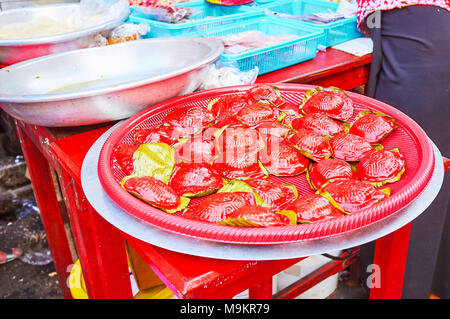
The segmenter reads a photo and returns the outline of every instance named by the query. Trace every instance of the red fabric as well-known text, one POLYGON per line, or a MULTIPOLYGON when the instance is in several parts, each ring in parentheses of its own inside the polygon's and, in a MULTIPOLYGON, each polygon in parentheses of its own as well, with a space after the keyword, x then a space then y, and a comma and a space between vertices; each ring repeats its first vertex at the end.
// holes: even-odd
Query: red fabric
POLYGON ((432 5, 440 7, 450 11, 450 0, 358 0, 358 28, 363 29, 360 24, 366 16, 378 10, 389 10, 414 5, 432 5))

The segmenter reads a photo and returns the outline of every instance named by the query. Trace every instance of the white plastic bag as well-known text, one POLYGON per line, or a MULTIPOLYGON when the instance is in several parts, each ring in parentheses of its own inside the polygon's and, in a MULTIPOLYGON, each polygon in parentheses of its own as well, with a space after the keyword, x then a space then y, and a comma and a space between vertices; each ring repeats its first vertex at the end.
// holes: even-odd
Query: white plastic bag
POLYGON ((107 31, 96 34, 94 38, 90 47, 94 47, 105 46, 128 41, 139 40, 143 38, 150 30, 150 26, 144 23, 136 24, 128 23, 124 23, 109 31, 107 31))
POLYGON ((259 70, 255 65, 255 68, 247 72, 243 72, 236 68, 224 66, 217 64, 212 64, 205 67, 199 76, 199 85, 197 90, 202 90, 238 85, 253 84, 257 77, 259 70))
POLYGON ((172 24, 181 23, 189 21, 191 16, 198 13, 195 9, 189 8, 178 7, 174 5, 162 6, 164 5, 157 5, 153 6, 146 7, 141 10, 145 15, 149 19, 172 24))

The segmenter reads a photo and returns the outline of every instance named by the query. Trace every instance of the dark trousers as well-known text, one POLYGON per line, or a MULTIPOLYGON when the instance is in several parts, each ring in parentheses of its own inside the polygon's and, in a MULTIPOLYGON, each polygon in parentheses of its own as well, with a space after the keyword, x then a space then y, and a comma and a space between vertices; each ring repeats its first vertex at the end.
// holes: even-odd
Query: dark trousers
MULTIPOLYGON (((450 13, 444 9, 426 5, 418 5, 381 12, 381 27, 369 29, 374 45, 373 59, 368 87, 368 95, 393 106, 411 117, 423 128, 432 141, 436 144, 443 156, 450 157, 450 13)), ((450 224, 449 216, 450 174, 447 173, 439 195, 424 213, 412 222, 411 234, 406 265, 402 298, 427 298, 431 291, 442 298, 450 298, 450 224)), ((367 275, 367 266, 373 262, 374 242, 361 246, 361 264, 364 283, 367 275)))

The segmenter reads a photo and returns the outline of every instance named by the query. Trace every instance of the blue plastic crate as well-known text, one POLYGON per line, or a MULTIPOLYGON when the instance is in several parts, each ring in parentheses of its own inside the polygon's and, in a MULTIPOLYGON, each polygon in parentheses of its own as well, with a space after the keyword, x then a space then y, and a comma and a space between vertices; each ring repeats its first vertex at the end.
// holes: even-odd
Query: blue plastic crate
MULTIPOLYGON (((338 7, 338 3, 319 0, 280 0, 256 6, 247 6, 246 10, 259 12, 260 9, 267 9, 273 12, 299 16, 308 15, 316 13, 320 13, 335 12, 338 7)), ((363 36, 357 29, 357 16, 355 16, 338 20, 337 21, 325 24, 319 24, 295 20, 296 19, 287 19, 295 23, 301 24, 320 29, 324 31, 325 35, 320 44, 326 47, 328 47, 363 36)))
POLYGON ((251 5, 261 5, 274 2, 278 0, 255 0, 251 3, 247 5, 253 6, 251 5))
POLYGON ((236 67, 245 72, 251 70, 257 65, 259 69, 259 74, 264 74, 314 58, 317 52, 317 48, 320 40, 323 36, 323 31, 313 28, 287 22, 283 18, 265 16, 261 16, 248 19, 242 22, 236 23, 218 28, 199 34, 192 34, 211 38, 255 30, 260 31, 268 35, 295 35, 296 39, 282 42, 261 48, 250 50, 237 54, 222 54, 219 60, 223 65, 236 67))
POLYGON ((174 24, 152 20, 147 18, 140 8, 135 7, 129 18, 130 22, 135 23, 145 23, 149 25, 151 29, 146 37, 188 36, 194 32, 204 32, 225 25, 235 23, 253 17, 264 15, 263 10, 257 9, 248 10, 242 6, 224 6, 212 4, 202 1, 189 2, 177 4, 178 7, 192 8, 196 13, 191 18, 192 21, 174 24))

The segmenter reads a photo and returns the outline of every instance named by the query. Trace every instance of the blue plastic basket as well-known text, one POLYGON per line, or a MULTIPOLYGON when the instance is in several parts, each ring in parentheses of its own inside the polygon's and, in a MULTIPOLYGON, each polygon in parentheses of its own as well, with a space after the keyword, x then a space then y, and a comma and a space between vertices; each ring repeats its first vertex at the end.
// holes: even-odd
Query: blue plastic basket
POLYGON ((274 2, 278 0, 255 0, 251 3, 247 5, 253 6, 251 5, 261 5, 274 2))
POLYGON ((145 23, 149 25, 151 29, 146 37, 188 36, 194 32, 204 32, 221 26, 238 22, 248 18, 264 15, 263 10, 259 9, 255 9, 249 10, 243 6, 224 6, 212 4, 202 1, 189 2, 177 4, 178 7, 192 8, 196 13, 191 17, 192 21, 174 24, 152 20, 147 18, 140 8, 135 7, 129 18, 130 22, 135 23, 145 23))
POLYGON ((211 38, 255 30, 260 31, 268 35, 284 35, 288 34, 297 36, 295 39, 282 42, 261 48, 250 50, 237 54, 222 54, 219 60, 223 65, 237 67, 243 72, 251 70, 257 65, 259 69, 259 74, 264 74, 314 58, 317 52, 317 48, 320 40, 323 36, 323 31, 317 29, 288 22, 281 18, 265 16, 261 16, 218 28, 212 29, 201 34, 192 34, 211 38))
MULTIPOLYGON (((267 9, 273 12, 299 16, 308 15, 316 13, 320 13, 335 12, 338 7, 338 3, 319 0, 280 0, 256 6, 246 6, 246 10, 258 12, 262 9, 267 9)), ((289 19, 292 22, 320 29, 324 31, 325 35, 320 44, 326 47, 328 47, 363 36, 357 29, 357 15, 351 17, 338 20, 337 21, 325 24, 319 24, 289 19)))

